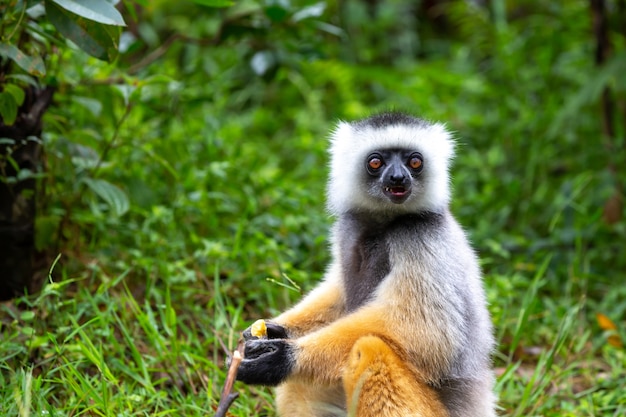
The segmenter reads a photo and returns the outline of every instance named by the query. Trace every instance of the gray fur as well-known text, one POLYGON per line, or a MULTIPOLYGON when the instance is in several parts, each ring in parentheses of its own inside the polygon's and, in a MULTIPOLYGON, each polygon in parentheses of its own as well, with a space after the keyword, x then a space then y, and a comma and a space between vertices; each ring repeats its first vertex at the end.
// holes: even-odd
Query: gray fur
POLYGON ((341 246, 339 250, 342 255, 343 281, 345 290, 347 311, 351 312, 362 305, 373 297, 376 289, 382 280, 388 275, 390 270, 389 257, 389 243, 397 238, 398 230, 414 230, 416 235, 427 234, 430 227, 437 227, 439 216, 434 213, 426 213, 422 215, 405 215, 390 219, 373 217, 368 214, 360 212, 351 212, 342 215, 337 224, 338 241, 341 246))

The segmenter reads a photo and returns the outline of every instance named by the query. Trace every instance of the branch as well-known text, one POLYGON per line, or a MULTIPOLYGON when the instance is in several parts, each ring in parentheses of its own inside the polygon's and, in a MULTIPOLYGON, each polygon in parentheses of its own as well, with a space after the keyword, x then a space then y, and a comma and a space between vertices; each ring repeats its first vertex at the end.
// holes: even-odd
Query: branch
POLYGON ((170 47, 177 41, 183 41, 187 43, 195 44, 201 46, 217 46, 221 44, 224 39, 224 31, 230 24, 248 16, 253 14, 255 10, 245 10, 240 12, 227 15, 221 22, 212 38, 196 38, 185 35, 181 33, 174 33, 159 46, 154 50, 146 55, 138 62, 134 64, 127 69, 127 73, 134 74, 155 61, 165 54, 170 47))
POLYGON ((142 58, 140 61, 128 68, 127 72, 130 74, 133 74, 137 72, 141 69, 149 65, 156 60, 166 53, 170 46, 177 40, 181 39, 183 35, 176 33, 163 42, 159 47, 142 58))
POLYGON ((238 368, 244 356, 244 342, 241 341, 233 353, 231 362, 218 406, 214 417, 225 417, 229 408, 239 395, 239 393, 231 393, 232 389, 237 373, 238 368))
POLYGON ((112 149, 115 142, 119 136, 119 134, 121 127, 130 114, 132 109, 132 104, 130 100, 126 106, 123 114, 116 124, 113 134, 109 140, 106 143, 103 149, 95 166, 91 171, 90 176, 95 178, 98 171, 106 159, 110 150, 112 149))
MULTIPOLYGON (((606 8, 604 0, 590 0, 593 23, 593 30, 596 42, 595 55, 595 64, 599 67, 605 63, 611 50, 611 45, 608 32, 608 22, 606 8)), ((605 146, 609 152, 613 152, 613 141, 615 136, 614 125, 614 104, 610 88, 607 84, 603 90, 601 100, 602 117, 604 134, 607 139, 605 146)))

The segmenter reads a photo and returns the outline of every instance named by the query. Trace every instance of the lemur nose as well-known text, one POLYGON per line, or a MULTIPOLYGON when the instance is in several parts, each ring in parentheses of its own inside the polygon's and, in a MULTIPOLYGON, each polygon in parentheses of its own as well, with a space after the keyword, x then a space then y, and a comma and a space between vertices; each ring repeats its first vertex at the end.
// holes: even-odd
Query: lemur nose
POLYGON ((394 170, 394 172, 390 173, 389 177, 390 181, 396 184, 400 184, 404 182, 406 178, 406 177, 405 173, 400 170, 394 170))

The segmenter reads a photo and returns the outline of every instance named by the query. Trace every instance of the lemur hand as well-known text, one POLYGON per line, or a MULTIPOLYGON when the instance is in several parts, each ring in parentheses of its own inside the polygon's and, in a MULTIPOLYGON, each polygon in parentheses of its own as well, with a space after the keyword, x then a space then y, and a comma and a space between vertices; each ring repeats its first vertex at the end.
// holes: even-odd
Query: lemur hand
POLYGON ((248 384, 275 386, 282 382, 291 372, 295 364, 295 348, 291 341, 284 339, 251 339, 246 341, 245 345, 244 358, 238 369, 237 380, 241 381, 248 384))
MULTIPOLYGON (((274 339, 284 339, 288 338, 287 332, 284 327, 274 322, 269 321, 265 321, 266 331, 267 335, 267 339, 271 340, 274 339)), ((253 334, 252 328, 257 322, 243 331, 242 335, 245 341, 256 340, 260 338, 253 334)))

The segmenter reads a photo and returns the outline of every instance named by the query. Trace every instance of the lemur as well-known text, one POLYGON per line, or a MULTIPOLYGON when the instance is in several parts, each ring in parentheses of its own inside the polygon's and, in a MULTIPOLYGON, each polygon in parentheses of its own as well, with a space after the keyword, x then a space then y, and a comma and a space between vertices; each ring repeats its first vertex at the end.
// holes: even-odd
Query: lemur
POLYGON ((245 358, 239 368, 237 378, 245 383, 277 386, 277 406, 279 415, 289 417, 323 417, 352 415, 370 417, 492 417, 496 416, 490 355, 494 346, 491 321, 487 308, 478 261, 462 229, 450 212, 449 165, 454 153, 454 141, 444 126, 397 112, 388 112, 350 123, 340 122, 330 138, 330 174, 327 189, 328 209, 336 218, 331 236, 332 260, 321 283, 292 308, 267 322, 267 338, 258 339, 245 330, 245 358))

